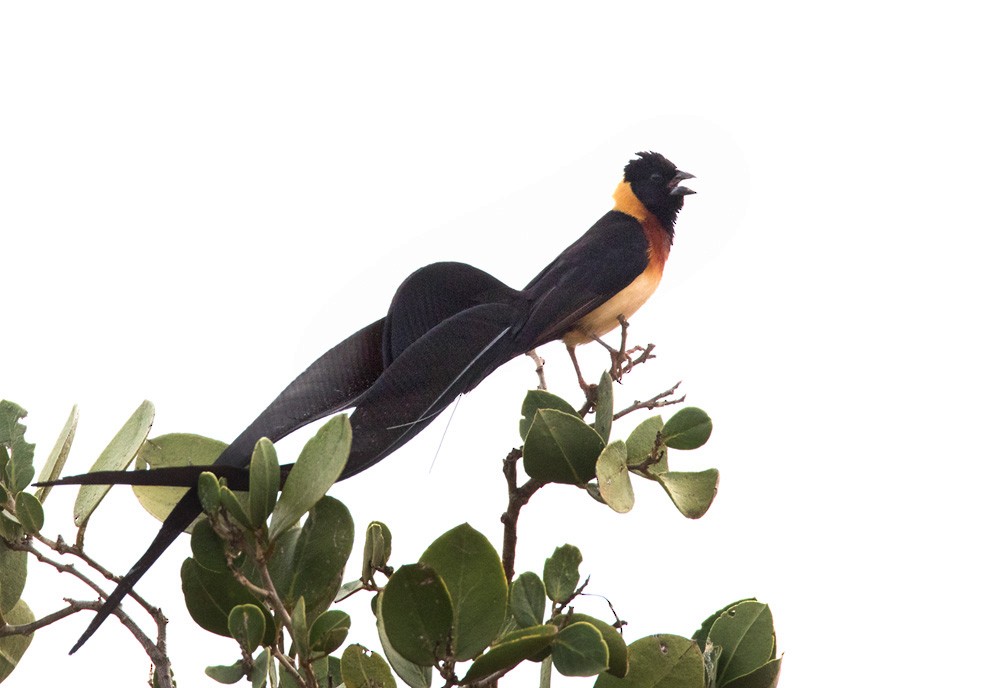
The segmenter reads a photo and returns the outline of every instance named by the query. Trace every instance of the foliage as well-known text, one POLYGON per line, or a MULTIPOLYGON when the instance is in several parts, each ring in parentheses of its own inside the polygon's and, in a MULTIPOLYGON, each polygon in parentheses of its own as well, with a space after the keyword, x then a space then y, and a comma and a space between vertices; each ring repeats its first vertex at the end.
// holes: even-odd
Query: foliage
MULTIPOLYGON (((507 530, 502 553, 466 522, 433 539, 417 561, 390 566, 392 535, 385 523, 374 521, 364 529, 361 569, 345 583, 345 567, 355 543, 355 523, 343 503, 326 494, 345 465, 351 441, 350 424, 344 415, 327 421, 307 444, 287 475, 283 475, 274 446, 262 438, 252 454, 247 492, 237 492, 208 470, 199 476, 197 491, 206 516, 192 527, 191 555, 181 567, 182 590, 191 616, 204 630, 233 639, 234 658, 205 672, 221 684, 248 680, 254 685, 367 687, 404 685, 429 688, 436 672, 447 686, 488 686, 523 662, 539 663, 543 687, 554 669, 565 676, 594 677, 594 688, 769 688, 776 685, 780 666, 769 607, 754 600, 742 600, 711 614, 691 639, 662 633, 626 643, 620 619, 605 620, 575 612, 573 605, 590 581, 582 576, 583 553, 572 544, 559 545, 541 567, 512 576, 517 512, 539 488, 552 483, 574 485, 618 514, 632 510, 636 497, 633 476, 659 484, 683 517, 700 518, 710 509, 718 484, 718 471, 680 472, 669 468, 668 452, 698 449, 709 439, 713 425, 705 411, 687 406, 665 421, 659 415, 646 418, 626 436, 615 440, 611 378, 606 375, 595 389, 593 425, 562 398, 540 389, 527 392, 521 408, 520 433, 524 443, 504 463, 512 503, 503 518, 507 530), (354 594, 370 594, 381 647, 375 650, 347 643, 353 621, 336 603, 354 594), (516 463, 522 458, 528 481, 518 486, 516 463)), ((0 405, 0 637, 0 681, 12 671, 33 637, 17 629, 35 619, 20 597, 34 540, 60 547, 42 536, 47 486, 31 493, 33 446, 24 441, 23 409, 4 401, 0 405)), ((122 469, 138 457, 139 468, 210 463, 226 445, 197 435, 173 434, 147 439, 153 416, 152 405, 144 401, 97 460, 93 469, 122 469)), ((63 549, 91 564, 82 551, 82 533, 105 488, 84 487, 77 498, 77 546, 63 549)), ((162 520, 185 489, 136 487, 141 505, 162 520)), ((66 460, 78 420, 74 409, 42 472, 43 479, 57 479, 66 460)), ((169 680, 169 661, 152 656, 161 685, 169 680)))

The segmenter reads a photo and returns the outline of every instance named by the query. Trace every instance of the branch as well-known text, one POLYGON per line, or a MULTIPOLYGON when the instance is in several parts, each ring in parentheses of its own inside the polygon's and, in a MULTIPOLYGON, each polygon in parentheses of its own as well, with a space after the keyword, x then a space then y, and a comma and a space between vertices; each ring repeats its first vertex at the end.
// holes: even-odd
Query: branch
POLYGON ((520 448, 512 449, 504 460, 503 465, 503 471, 508 487, 508 506, 506 511, 502 514, 500 519, 504 526, 503 553, 502 558, 504 569, 508 582, 512 581, 514 574, 514 566, 517 538, 517 523, 521 509, 528 501, 545 483, 530 477, 522 486, 517 487, 517 461, 523 456, 520 448))
MULTIPOLYGON (((172 676, 165 638, 167 619, 158 608, 153 607, 137 596, 131 595, 144 606, 153 619, 157 627, 157 642, 153 641, 120 606, 112 612, 132 634, 140 644, 153 664, 157 683, 161 686, 168 688, 172 685, 172 676)), ((54 568, 57 572, 67 573, 76 578, 96 593, 101 599, 94 601, 77 601, 66 599, 69 607, 49 615, 35 622, 45 621, 47 625, 78 611, 87 610, 98 611, 109 595, 97 583, 70 563, 62 563, 47 556, 32 544, 32 537, 27 537, 20 541, 7 543, 10 548, 31 553, 39 562, 54 568)), ((36 535, 38 540, 60 554, 70 553, 79 558, 113 582, 118 582, 116 577, 76 547, 67 545, 61 537, 54 541, 36 535)), ((7 625, 6 629, 15 628, 7 625)))
POLYGON ((658 394, 651 398, 645 401, 636 400, 632 405, 614 414, 613 420, 617 420, 622 417, 628 414, 641 409, 646 409, 650 410, 663 407, 670 405, 681 403, 686 400, 686 394, 676 399, 666 399, 670 396, 675 393, 681 384, 679 380, 674 386, 667 390, 658 394))

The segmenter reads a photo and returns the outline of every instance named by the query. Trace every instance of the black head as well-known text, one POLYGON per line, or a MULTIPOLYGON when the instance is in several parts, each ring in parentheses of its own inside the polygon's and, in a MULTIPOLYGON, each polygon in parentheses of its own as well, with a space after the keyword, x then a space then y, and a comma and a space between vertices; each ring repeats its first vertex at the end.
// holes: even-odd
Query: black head
POLYGON ((672 228, 678 212, 683 205, 684 196, 696 193, 692 190, 679 184, 683 181, 693 178, 694 175, 678 170, 674 164, 658 153, 650 152, 639 152, 636 159, 631 160, 624 168, 624 180, 630 184, 632 191, 645 207, 655 215, 665 227, 672 228))

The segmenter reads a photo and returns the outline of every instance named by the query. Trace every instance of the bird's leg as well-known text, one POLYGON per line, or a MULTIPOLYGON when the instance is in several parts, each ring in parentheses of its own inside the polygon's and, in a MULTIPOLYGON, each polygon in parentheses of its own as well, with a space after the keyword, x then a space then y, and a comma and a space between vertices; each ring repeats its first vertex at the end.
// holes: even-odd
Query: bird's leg
POLYGON ((545 361, 537 353, 535 349, 526 352, 526 355, 532 359, 536 365, 535 371, 539 379, 538 389, 543 390, 547 390, 547 387, 544 375, 544 369, 545 361))
POLYGON ((588 384, 584 378, 575 353, 575 345, 566 344, 566 348, 578 377, 578 382, 586 397, 588 406, 596 403, 597 393, 597 385, 588 384))
POLYGON ((637 365, 654 357, 651 353, 654 345, 650 344, 645 347, 637 346, 627 349, 627 331, 629 324, 624 315, 619 315, 618 320, 621 326, 621 340, 619 348, 615 348, 595 336, 591 337, 609 352, 611 359, 611 367, 609 373, 615 381, 621 382, 623 376, 629 372, 637 365), (638 359, 632 359, 633 354, 642 352, 638 359))

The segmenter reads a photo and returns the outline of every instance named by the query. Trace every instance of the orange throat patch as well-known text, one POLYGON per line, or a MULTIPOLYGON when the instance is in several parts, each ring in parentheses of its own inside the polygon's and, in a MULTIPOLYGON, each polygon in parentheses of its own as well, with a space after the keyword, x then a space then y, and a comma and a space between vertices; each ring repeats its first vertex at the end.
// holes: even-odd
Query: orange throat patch
POLYGON ((629 319, 648 299, 658 287, 670 249, 670 237, 660 222, 641 202, 633 193, 629 183, 622 181, 613 194, 615 202, 614 209, 636 218, 642 227, 648 243, 647 268, 624 289, 582 318, 577 323, 563 338, 566 345, 574 346, 592 341, 596 337, 600 337, 619 327, 619 315, 629 319))

